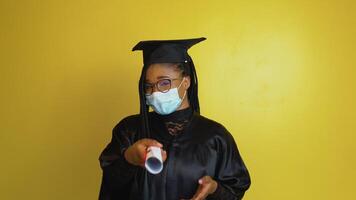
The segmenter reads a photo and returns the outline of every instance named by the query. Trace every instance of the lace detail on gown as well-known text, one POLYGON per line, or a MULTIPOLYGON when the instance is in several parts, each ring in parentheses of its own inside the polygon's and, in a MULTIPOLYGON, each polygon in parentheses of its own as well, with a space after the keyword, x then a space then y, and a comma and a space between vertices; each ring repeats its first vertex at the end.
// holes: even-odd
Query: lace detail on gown
POLYGON ((188 108, 181 110, 176 111, 171 114, 163 116, 160 116, 164 124, 167 129, 168 133, 173 136, 176 136, 183 132, 184 129, 186 128, 190 121, 193 113, 191 107, 188 107, 188 108))
POLYGON ((167 128, 169 134, 175 136, 180 134, 186 126, 187 125, 189 121, 188 119, 183 119, 185 120, 174 122, 175 121, 171 121, 165 122, 165 124, 167 128))

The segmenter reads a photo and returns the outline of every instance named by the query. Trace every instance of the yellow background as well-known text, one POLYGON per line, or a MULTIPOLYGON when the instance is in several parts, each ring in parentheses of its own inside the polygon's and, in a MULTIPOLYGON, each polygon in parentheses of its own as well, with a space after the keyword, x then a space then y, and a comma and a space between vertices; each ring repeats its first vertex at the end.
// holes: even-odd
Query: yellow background
POLYGON ((356 28, 355 1, 338 0, 298 1, 255 0, 243 1, 131 1, 109 0, 100 1, 82 0, 25 0, 1 1, 0 5, 1 28, 0 37, 1 108, 0 156, 0 200, 41 199, 60 200, 97 199, 101 178, 98 156, 110 139, 113 126, 125 116, 139 112, 137 86, 142 63, 142 52, 131 52, 131 48, 140 40, 153 39, 177 39, 205 36, 207 40, 194 47, 189 51, 197 67, 202 114, 224 124, 234 136, 244 160, 251 174, 252 184, 244 200, 355 199, 356 159, 355 130, 356 114, 355 46, 356 28))

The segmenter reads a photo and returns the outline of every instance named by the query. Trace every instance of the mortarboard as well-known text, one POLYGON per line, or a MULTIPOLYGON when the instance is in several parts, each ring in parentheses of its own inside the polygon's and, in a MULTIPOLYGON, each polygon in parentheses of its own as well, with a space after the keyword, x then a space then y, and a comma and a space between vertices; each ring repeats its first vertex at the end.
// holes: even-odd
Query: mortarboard
POLYGON ((145 67, 153 63, 173 63, 186 62, 190 61, 190 57, 187 52, 188 49, 194 45, 206 39, 206 38, 203 37, 199 38, 186 39, 172 40, 153 40, 141 41, 133 47, 132 51, 141 50, 143 51, 143 60, 145 67))

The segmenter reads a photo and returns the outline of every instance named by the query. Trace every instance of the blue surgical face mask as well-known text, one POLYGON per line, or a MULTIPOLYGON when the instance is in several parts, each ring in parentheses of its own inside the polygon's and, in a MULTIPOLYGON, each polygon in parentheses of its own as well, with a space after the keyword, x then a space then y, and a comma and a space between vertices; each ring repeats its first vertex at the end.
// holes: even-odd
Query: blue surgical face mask
POLYGON ((179 96, 178 90, 183 82, 184 78, 183 79, 180 84, 177 88, 171 88, 168 92, 164 93, 160 92, 161 91, 154 92, 150 95, 146 95, 146 104, 152 107, 155 112, 162 115, 167 115, 172 113, 176 110, 178 109, 186 95, 186 90, 182 99, 179 96))

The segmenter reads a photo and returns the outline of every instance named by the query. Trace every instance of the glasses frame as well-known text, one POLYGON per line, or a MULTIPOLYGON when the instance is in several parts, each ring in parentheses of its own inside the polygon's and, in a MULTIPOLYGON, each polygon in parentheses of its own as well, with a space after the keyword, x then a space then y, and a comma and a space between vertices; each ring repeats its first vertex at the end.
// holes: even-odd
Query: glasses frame
POLYGON ((156 88, 158 92, 159 91, 163 93, 166 93, 171 89, 172 85, 172 81, 177 80, 181 80, 184 78, 163 78, 152 84, 149 84, 145 83, 144 90, 146 96, 149 96, 153 94, 155 88, 156 88), (166 91, 161 91, 158 86, 158 83, 162 81, 167 81, 165 80, 169 80, 169 89, 165 90, 166 91), (151 93, 146 93, 146 88, 147 86, 151 88, 151 93))

